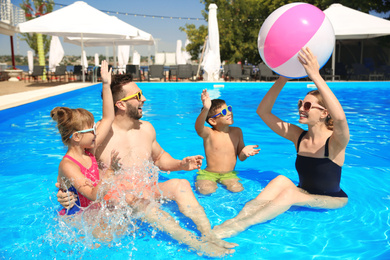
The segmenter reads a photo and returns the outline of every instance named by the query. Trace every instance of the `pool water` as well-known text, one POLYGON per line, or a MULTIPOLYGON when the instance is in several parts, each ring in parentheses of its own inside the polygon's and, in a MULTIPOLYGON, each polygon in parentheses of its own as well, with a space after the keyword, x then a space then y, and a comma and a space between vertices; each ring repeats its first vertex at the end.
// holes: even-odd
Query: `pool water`
MULTIPOLYGON (((345 208, 334 210, 320 210, 295 207, 272 220, 252 227, 235 237, 226 240, 240 244, 234 254, 225 259, 325 259, 390 259, 390 217, 389 213, 390 197, 390 115, 389 82, 328 83, 345 109, 350 128, 351 139, 347 148, 341 183, 341 188, 349 195, 349 202, 345 208)), ((0 259, 146 259, 199 259, 198 255, 161 232, 154 231, 145 223, 134 233, 123 237, 110 246, 103 244, 99 249, 91 249, 85 241, 76 241, 69 239, 57 222, 55 212, 59 207, 56 201, 56 181, 58 165, 66 150, 49 115, 51 109, 56 106, 83 107, 92 112, 97 119, 101 118, 100 84, 94 86, 0 112, 0 147, 1 157, 0 178, 0 259)), ((207 196, 196 193, 197 198, 214 226, 236 215, 248 200, 255 197, 271 179, 282 173, 297 183, 298 178, 294 165, 296 155, 292 144, 272 132, 255 113, 256 107, 272 83, 138 83, 147 99, 144 108, 144 119, 154 124, 159 144, 176 159, 198 154, 204 155, 202 140, 194 131, 194 124, 201 107, 200 93, 204 87, 208 89, 212 98, 222 98, 233 107, 235 125, 243 129, 245 145, 258 144, 261 149, 259 154, 242 162, 238 161, 236 168, 245 188, 242 193, 232 193, 220 186, 215 194, 207 196)), ((308 82, 290 82, 281 93, 274 107, 274 113, 288 122, 298 123, 297 100, 302 99, 313 86, 308 82)), ((188 179, 193 185, 196 171, 161 173, 160 180, 175 178, 188 179)), ((177 205, 168 202, 164 207, 189 229, 194 230, 194 224, 178 212, 177 205)))

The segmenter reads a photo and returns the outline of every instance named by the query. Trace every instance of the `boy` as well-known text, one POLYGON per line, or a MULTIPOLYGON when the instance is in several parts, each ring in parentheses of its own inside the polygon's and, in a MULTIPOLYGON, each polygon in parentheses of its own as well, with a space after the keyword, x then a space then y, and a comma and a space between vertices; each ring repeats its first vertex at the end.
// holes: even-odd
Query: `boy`
POLYGON ((255 155, 259 153, 258 145, 251 145, 245 146, 241 129, 237 127, 230 127, 233 123, 233 118, 232 107, 226 105, 225 101, 218 99, 211 100, 206 89, 201 93, 201 98, 203 105, 201 112, 196 121, 195 126, 198 135, 203 138, 204 147, 206 156, 207 166, 204 170, 199 170, 195 184, 197 190, 202 194, 210 194, 216 191, 217 187, 217 182, 225 185, 228 190, 232 192, 239 192, 244 189, 237 176, 237 174, 234 170, 238 157, 243 162, 247 157, 255 155), (212 128, 203 125, 206 121, 212 128))

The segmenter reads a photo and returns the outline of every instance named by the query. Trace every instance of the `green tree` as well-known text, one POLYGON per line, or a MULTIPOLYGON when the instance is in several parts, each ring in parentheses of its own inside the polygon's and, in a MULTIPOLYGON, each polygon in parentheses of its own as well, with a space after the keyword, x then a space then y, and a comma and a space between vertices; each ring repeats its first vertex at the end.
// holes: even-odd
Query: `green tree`
POLYGON ((190 42, 187 46, 187 50, 192 55, 191 60, 197 60, 199 56, 199 54, 202 50, 204 44, 205 38, 208 34, 208 30, 207 26, 203 25, 199 26, 199 28, 198 28, 193 24, 185 24, 185 27, 180 27, 179 29, 187 34, 187 38, 190 42))
MULTIPOLYGON (((25 12, 26 20, 30 20, 48 13, 53 12, 54 2, 53 0, 44 1, 46 0, 32 0, 32 4, 29 0, 23 0, 23 3, 19 5, 25 12)), ((39 34, 35 33, 30 34, 28 33, 23 33, 21 39, 22 40, 26 41, 30 48, 34 51, 37 56, 38 54, 38 38, 42 37, 43 45, 44 57, 49 52, 51 37, 52 36, 44 35, 39 36, 39 34)))
MULTIPOLYGON (((246 60, 251 63, 257 63, 261 60, 258 52, 257 43, 258 34, 262 24, 267 17, 276 9, 282 6, 297 1, 275 0, 201 0, 201 3, 205 4, 205 10, 201 12, 206 21, 208 17, 208 7, 211 3, 215 3, 218 7, 217 14, 220 37, 220 50, 221 60, 225 60, 229 63, 234 63, 246 60)), ((326 0, 314 0, 310 1, 301 1, 312 4, 323 10, 327 9, 332 3, 340 3, 351 8, 365 12, 374 11, 380 13, 388 13, 390 10, 390 0, 370 0, 372 1, 360 0, 353 1, 347 0, 340 0, 336 1, 326 0)), ((197 57, 201 51, 201 47, 207 33, 207 26, 201 26, 197 28, 192 24, 186 24, 185 28, 180 27, 180 30, 185 31, 189 40, 197 44, 188 45, 187 49, 193 57, 197 57)))

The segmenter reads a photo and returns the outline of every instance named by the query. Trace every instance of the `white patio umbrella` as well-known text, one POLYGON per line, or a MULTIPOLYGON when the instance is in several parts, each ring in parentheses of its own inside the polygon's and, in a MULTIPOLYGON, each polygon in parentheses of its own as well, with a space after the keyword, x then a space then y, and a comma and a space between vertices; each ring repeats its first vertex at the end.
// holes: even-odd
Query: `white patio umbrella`
POLYGON ((208 40, 205 53, 203 64, 202 63, 205 73, 204 79, 207 81, 219 81, 219 73, 221 64, 220 57, 219 38, 219 34, 217 16, 217 5, 213 4, 209 4, 209 9, 208 34, 208 40))
POLYGON ((145 32, 138 29, 140 35, 134 36, 127 36, 123 38, 119 39, 114 37, 115 38, 103 37, 105 38, 93 37, 83 37, 83 39, 80 37, 64 37, 64 42, 73 44, 81 46, 82 42, 85 47, 90 47, 107 46, 118 45, 116 46, 123 45, 154 45, 154 39, 151 34, 145 32))
POLYGON ((176 64, 178 65, 182 64, 186 64, 186 61, 184 57, 183 58, 182 46, 182 42, 181 40, 177 40, 176 53, 176 64))
POLYGON ((95 67, 98 66, 99 66, 99 54, 97 53, 95 53, 94 58, 95 67))
MULTIPOLYGON (((57 10, 29 21, 22 23, 18 25, 20 32, 25 33, 40 33, 50 35, 68 37, 81 37, 81 54, 84 48, 82 39, 85 37, 100 38, 124 38, 132 36, 138 36, 137 28, 134 27, 118 19, 114 19, 109 15, 90 6, 84 2, 79 1, 57 10)), ((85 81, 85 77, 83 74, 83 81, 85 81)))
POLYGON ((60 41, 58 37, 56 36, 52 36, 51 42, 50 45, 49 64, 49 70, 53 72, 55 72, 56 66, 58 66, 62 60, 64 56, 64 50, 60 41))
POLYGON ((82 55, 80 63, 81 62, 80 66, 81 64, 83 67, 83 71, 86 72, 88 67, 88 63, 86 55, 86 53, 83 49, 82 55))
POLYGON ((31 74, 33 71, 34 64, 33 63, 33 53, 30 49, 28 52, 27 50, 28 66, 29 70, 29 74, 31 74))
POLYGON ((186 63, 190 63, 191 59, 191 54, 189 52, 188 53, 186 49, 187 45, 191 42, 187 39, 186 40, 184 50, 182 53, 183 58, 186 60, 186 63))
POLYGON ((118 69, 120 73, 122 73, 126 71, 126 66, 128 62, 129 58, 130 50, 130 46, 128 45, 122 45, 118 46, 118 69))
MULTIPOLYGON (((128 36, 119 39, 115 37, 111 38, 103 37, 105 38, 93 37, 64 37, 64 42, 79 45, 83 44, 86 47, 109 46, 113 46, 114 60, 114 67, 116 67, 116 52, 117 46, 126 45, 154 45, 154 39, 152 35, 141 30, 128 24, 128 26, 137 30, 137 36, 128 36)), ((119 19, 111 15, 111 17, 114 21, 119 19)))

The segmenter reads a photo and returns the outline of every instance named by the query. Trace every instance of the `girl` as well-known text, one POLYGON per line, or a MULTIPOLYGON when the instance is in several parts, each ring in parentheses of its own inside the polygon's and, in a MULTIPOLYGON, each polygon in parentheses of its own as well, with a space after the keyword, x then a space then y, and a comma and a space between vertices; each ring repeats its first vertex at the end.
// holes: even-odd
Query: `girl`
POLYGON ((254 224, 265 222, 285 212, 293 205, 327 209, 334 209, 344 207, 348 201, 348 197, 340 188, 341 169, 345 158, 345 150, 349 140, 349 130, 345 114, 339 102, 319 73, 319 65, 316 58, 307 47, 299 52, 299 61, 304 67, 308 75, 318 89, 307 94, 303 101, 299 99, 298 106, 300 118, 298 122, 308 125, 308 132, 297 126, 283 121, 271 112, 273 106, 278 96, 288 79, 280 77, 271 88, 258 106, 257 113, 268 126, 276 133, 294 143, 297 152, 296 167, 299 177, 299 185, 295 186, 291 180, 281 175, 272 180, 255 199, 247 203, 241 212, 234 218, 213 229, 219 238, 223 238, 232 236, 254 224))
POLYGON ((77 213, 82 208, 90 205, 92 201, 96 200, 101 178, 96 160, 94 156, 95 149, 103 142, 109 131, 114 118, 114 109, 113 100, 110 87, 111 81, 111 68, 108 72, 108 65, 106 61, 102 61, 101 68, 103 87, 102 93, 103 101, 103 117, 97 126, 94 122, 94 117, 90 112, 82 108, 72 109, 65 107, 56 107, 51 112, 52 119, 57 122, 57 126, 64 144, 68 146, 68 150, 59 165, 58 181, 62 190, 66 190, 71 191, 78 195, 76 205, 69 209, 64 209, 60 211, 60 215, 71 215, 77 213))

